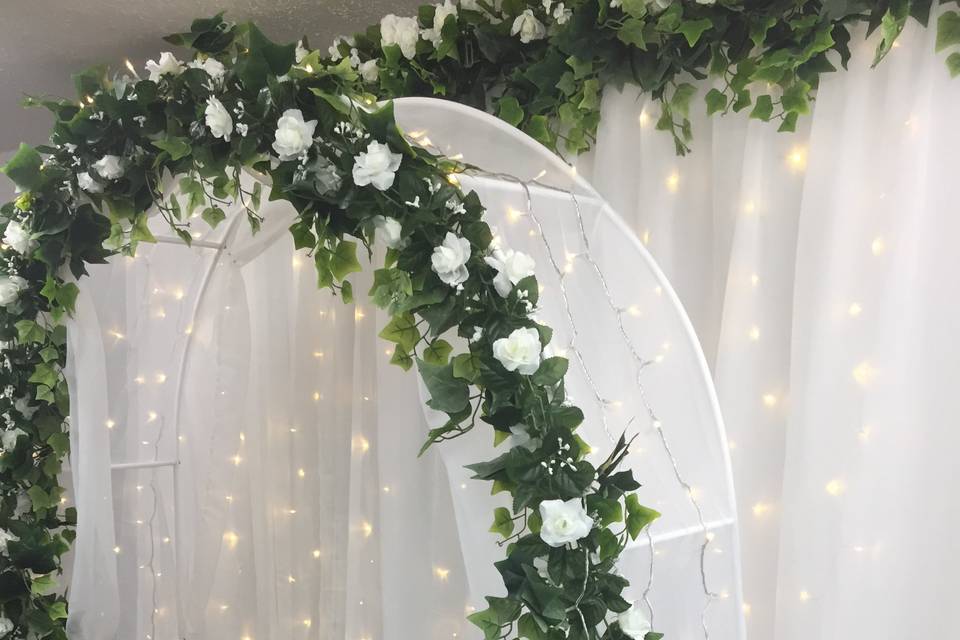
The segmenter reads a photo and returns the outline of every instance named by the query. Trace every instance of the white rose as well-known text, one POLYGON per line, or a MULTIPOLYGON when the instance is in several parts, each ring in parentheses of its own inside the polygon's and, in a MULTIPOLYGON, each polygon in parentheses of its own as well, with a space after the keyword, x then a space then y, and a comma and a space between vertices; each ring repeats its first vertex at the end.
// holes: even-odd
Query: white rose
POLYGON ((7 546, 8 542, 13 541, 19 540, 19 538, 8 531, 0 528, 0 555, 7 555, 7 546))
POLYGON ((451 232, 447 232, 442 244, 434 249, 432 256, 432 269, 440 278, 443 282, 451 286, 457 286, 467 281, 469 274, 466 264, 471 254, 471 248, 468 240, 458 236, 451 232))
POLYGON ((25 254, 32 252, 37 245, 37 241, 32 236, 18 221, 11 220, 8 224, 4 233, 3 240, 4 243, 18 253, 25 254))
POLYGON ((558 24, 562 25, 569 21, 572 16, 572 10, 565 8, 564 2, 560 2, 555 8, 552 15, 558 24))
POLYGON ((229 112, 219 100, 215 97, 209 97, 207 103, 205 110, 205 122, 214 137, 229 141, 233 130, 233 121, 229 112))
POLYGON ((97 181, 92 178, 88 172, 82 172, 77 174, 77 181, 80 188, 89 193, 100 193, 103 191, 103 187, 97 181))
POLYGON ((398 45, 406 59, 412 59, 416 53, 416 45, 419 38, 419 27, 415 18, 407 17, 399 17, 393 14, 389 14, 381 19, 380 27, 381 31, 381 46, 386 47, 392 45, 398 45))
POLYGON ((645 614, 637 605, 632 605, 628 610, 619 614, 617 621, 621 631, 634 640, 643 640, 647 633, 651 632, 651 625, 645 614))
POLYGON ((275 140, 272 146, 281 160, 288 160, 295 159, 312 146, 314 132, 317 125, 317 120, 304 121, 302 113, 299 109, 287 109, 278 120, 275 140))
POLYGON ((0 638, 4 637, 14 630, 14 625, 12 621, 5 617, 0 617, 0 638))
POLYGON ((421 36, 432 43, 435 48, 441 44, 442 40, 442 29, 447 16, 457 16, 457 6, 453 4, 451 0, 445 0, 444 4, 439 4, 435 5, 435 13, 432 28, 423 30, 421 36))
POLYGON ((19 276, 14 275, 8 276, 0 275, 0 306, 5 306, 12 303, 17 300, 21 291, 26 288, 27 284, 26 280, 19 276))
POLYGON ((187 65, 192 68, 196 68, 204 70, 210 77, 216 80, 222 78, 227 70, 224 65, 216 59, 209 57, 202 61, 196 59, 187 65))
POLYGON ((520 328, 515 330, 506 338, 501 338, 493 342, 493 356, 509 371, 517 371, 524 375, 530 375, 536 372, 540 365, 542 348, 538 331, 533 328, 520 328))
POLYGON ((361 153, 356 157, 352 172, 354 181, 357 186, 364 186, 372 184, 379 190, 384 191, 390 188, 394 184, 395 174, 401 163, 402 155, 391 151, 388 145, 374 141, 369 143, 366 151, 361 153))
POLYGON ((375 58, 359 64, 358 70, 365 82, 370 83, 377 82, 379 75, 379 69, 375 58))
POLYGON ((301 63, 303 60, 309 53, 308 49, 305 48, 303 40, 297 42, 295 50, 295 60, 297 64, 301 63))
POLYGON ((526 9, 523 13, 516 17, 511 29, 511 35, 519 35, 521 42, 525 44, 536 40, 543 39, 546 35, 546 30, 543 24, 536 18, 531 9, 526 9))
POLYGON ((485 258, 485 262, 499 272, 493 281, 496 290, 503 297, 507 297, 517 283, 524 278, 534 274, 535 262, 532 257, 524 253, 511 250, 498 250, 494 251, 493 255, 485 258))
POLYGON ((184 68, 181 62, 170 52, 163 52, 158 61, 149 60, 146 64, 146 69, 149 73, 149 79, 154 82, 158 82, 163 75, 177 76, 183 72, 184 68))
POLYGON ((374 217, 375 233, 377 240, 383 242, 387 247, 395 249, 402 247, 404 243, 401 235, 402 229, 401 225, 395 218, 379 215, 374 217))
POLYGON ((115 180, 123 176, 124 170, 121 158, 115 155, 104 155, 101 159, 95 162, 92 166, 95 171, 102 177, 109 180, 115 180))
POLYGON ((593 525, 593 521, 587 514, 579 497, 565 501, 557 499, 553 500, 545 500, 540 503, 539 510, 542 520, 540 535, 545 543, 553 547, 559 547, 576 541, 588 535, 593 525))
POLYGON ((26 432, 18 428, 10 430, 5 430, 0 433, 0 450, 4 453, 11 451, 15 448, 17 440, 21 435, 26 435, 26 432))

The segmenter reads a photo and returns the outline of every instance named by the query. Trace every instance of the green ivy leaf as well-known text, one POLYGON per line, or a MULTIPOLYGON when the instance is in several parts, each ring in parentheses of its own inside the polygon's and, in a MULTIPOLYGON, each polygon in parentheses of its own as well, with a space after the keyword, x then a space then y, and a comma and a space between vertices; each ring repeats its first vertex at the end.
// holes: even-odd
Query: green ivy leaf
POLYGON ((705 97, 708 115, 723 111, 727 105, 727 96, 716 88, 714 88, 707 93, 705 97))
POLYGON ((533 383, 540 386, 552 386, 562 380, 567 371, 570 362, 565 358, 561 357, 551 357, 542 361, 537 371, 530 377, 533 383))
POLYGON ((18 341, 23 344, 37 343, 41 343, 45 342, 45 331, 34 320, 21 320, 15 323, 15 327, 18 333, 18 341))
MULTIPOLYGON (((424 361, 430 364, 437 365, 444 365, 448 362, 452 347, 446 340, 441 339, 437 339, 428 346, 424 351, 424 361)), ((458 377, 454 371, 454 377, 458 377)))
POLYGON ((514 529, 514 522, 511 514, 509 510, 503 507, 497 507, 494 512, 494 520, 489 530, 490 532, 499 534, 505 539, 509 538, 512 534, 514 529))
POLYGON ((171 137, 153 141, 152 145, 166 152, 170 155, 171 160, 177 161, 191 154, 192 150, 188 138, 180 137, 171 137))
POLYGON ((498 117, 505 121, 513 126, 518 126, 522 121, 524 117, 524 112, 516 97, 512 96, 505 96, 498 101, 498 117))
POLYGON ((771 118, 773 111, 773 105, 771 96, 767 95, 762 95, 757 97, 754 107, 750 114, 750 118, 752 118, 767 121, 771 118))
POLYGON ((21 190, 30 191, 40 188, 43 184, 42 169, 43 162, 39 153, 32 147, 22 143, 17 152, 4 166, 0 167, 0 172, 6 174, 21 190))
POLYGON ((632 539, 636 539, 644 527, 662 515, 658 512, 641 505, 636 494, 628 494, 625 500, 627 515, 626 521, 628 533, 632 539))
POLYGON ((394 351, 390 360, 390 364, 396 365, 400 367, 405 371, 407 371, 413 366, 413 358, 405 351, 401 345, 397 344, 394 349, 394 351))
POLYGON ((150 230, 148 224, 148 218, 146 213, 141 213, 136 216, 130 233, 131 241, 135 243, 142 242, 155 243, 156 239, 150 230))
POLYGON ((356 253, 357 246, 355 242, 345 240, 341 240, 337 245, 330 260, 330 269, 334 277, 338 282, 349 274, 362 271, 362 268, 357 258, 356 253))
POLYGON ((452 359, 453 367, 453 373, 454 377, 465 379, 469 383, 475 382, 479 374, 478 359, 470 353, 463 353, 456 356, 452 359))
POLYGON ((453 364, 439 365, 432 364, 418 358, 417 365, 422 379, 432 399, 427 403, 431 408, 448 413, 456 413, 466 408, 469 404, 469 388, 465 380, 453 377, 453 364))
POLYGON ((946 11, 938 17, 937 26, 937 31, 935 49, 937 53, 949 47, 960 44, 960 14, 956 11, 946 11))
POLYGON ((201 215, 202 219, 209 225, 211 229, 215 229, 226 217, 224 211, 218 207, 214 206, 215 207, 209 207, 204 209, 201 215))
POLYGON ((352 284, 348 281, 344 280, 341 284, 341 293, 342 301, 346 304, 352 304, 354 301, 354 297, 352 288, 352 284))
POLYGON ((646 50, 647 42, 645 32, 647 28, 647 24, 642 19, 631 17, 624 21, 623 25, 617 32, 617 38, 628 45, 632 45, 642 50, 646 50))
POLYGON ((952 78, 956 78, 960 73, 960 53, 955 52, 950 54, 947 58, 946 63, 950 74, 952 78))
POLYGON ((404 313, 393 316, 386 326, 379 332, 379 337, 397 344, 406 352, 412 351, 417 343, 420 339, 421 335, 413 315, 409 313, 404 313))
POLYGON ((677 30, 684 35, 690 47, 695 46, 704 32, 708 30, 713 26, 713 22, 708 18, 681 22, 677 30))

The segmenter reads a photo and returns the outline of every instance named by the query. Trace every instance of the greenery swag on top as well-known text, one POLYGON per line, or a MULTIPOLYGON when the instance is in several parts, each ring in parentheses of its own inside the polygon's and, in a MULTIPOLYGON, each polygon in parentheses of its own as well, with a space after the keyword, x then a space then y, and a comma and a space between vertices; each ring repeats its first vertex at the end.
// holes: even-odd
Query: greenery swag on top
MULTIPOLYGON (((808 113, 822 74, 848 64, 852 27, 864 22, 868 35, 879 29, 881 36, 873 64, 879 63, 890 51, 909 18, 927 25, 933 0, 460 0, 459 5, 444 0, 444 4, 420 6, 417 18, 386 17, 378 24, 350 38, 338 38, 330 49, 331 59, 347 58, 360 71, 369 91, 383 97, 423 95, 443 97, 493 112, 557 152, 577 153, 590 147, 600 119, 600 98, 603 87, 635 84, 662 104, 656 128, 672 134, 678 155, 688 152, 693 138, 689 113, 696 90, 691 80, 713 78, 715 86, 704 95, 708 114, 748 111, 751 118, 777 122, 781 131, 794 131, 800 116, 808 113)), ((946 10, 938 20, 937 51, 953 49, 946 60, 951 76, 960 75, 960 12, 946 10)), ((942 5, 960 4, 960 0, 945 0, 942 5)))
POLYGON ((240 180, 245 168, 271 176, 270 198, 288 200, 300 214, 291 228, 295 246, 313 254, 319 286, 330 288, 348 302, 354 297, 348 276, 360 270, 358 242, 370 252, 374 240, 389 246, 384 266, 376 271, 369 297, 393 316, 380 335, 396 345, 392 362, 408 370, 415 363, 431 395, 430 406, 450 416, 445 426, 431 431, 425 446, 463 434, 482 422, 492 426, 497 445, 512 435, 512 448, 494 459, 470 466, 476 475, 510 497, 509 506, 496 509, 492 530, 503 538, 507 558, 497 563, 508 596, 488 598, 489 607, 469 617, 489 638, 656 640, 643 612, 621 597, 627 582, 614 568, 624 545, 660 514, 640 505, 632 472, 618 469, 628 450, 623 438, 597 468, 585 459, 588 449, 574 432, 585 416, 565 398, 566 359, 543 354, 553 331, 531 318, 539 297, 531 258, 494 242, 476 193, 463 194, 450 174, 464 167, 410 145, 394 123, 392 103, 374 111, 357 106, 374 104, 348 59, 331 65, 299 46, 272 44, 253 24, 232 25, 218 17, 195 21, 190 32, 169 38, 195 51, 187 65, 168 53, 147 64, 148 80, 94 68, 74 77, 81 100, 32 100, 52 111, 56 121, 48 146, 23 146, 3 169, 22 193, 0 209, 3 244, 0 263, 0 413, 3 421, 0 484, 0 636, 63 639, 68 605, 57 583, 62 557, 75 537, 76 511, 62 507, 61 464, 68 450, 64 318, 72 309, 79 290, 66 271, 79 280, 88 267, 118 253, 132 255, 140 242, 154 241, 147 223, 148 210, 157 210, 187 243, 194 212, 213 227, 225 218, 227 206, 242 206, 254 228, 259 224, 260 189, 240 180), (179 197, 161 189, 168 175, 179 176, 179 197), (468 345, 458 354, 443 336, 455 333, 468 345))

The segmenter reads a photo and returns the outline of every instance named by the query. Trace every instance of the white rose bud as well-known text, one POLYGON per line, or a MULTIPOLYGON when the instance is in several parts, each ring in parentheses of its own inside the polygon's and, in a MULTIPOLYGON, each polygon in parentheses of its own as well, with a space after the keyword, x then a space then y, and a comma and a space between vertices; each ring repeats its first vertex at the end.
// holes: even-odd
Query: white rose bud
POLYGON ((225 74, 226 70, 225 66, 220 61, 209 57, 202 61, 198 60, 191 61, 188 65, 191 68, 196 68, 204 70, 209 76, 215 80, 222 78, 225 74))
POLYGON ((458 236, 451 232, 447 232, 443 243, 434 249, 432 256, 432 269, 444 283, 455 287, 467 281, 470 276, 466 266, 471 254, 471 248, 468 240, 458 236))
POLYGON ((101 159, 95 162, 92 166, 95 171, 102 177, 109 180, 115 180, 123 176, 124 170, 122 160, 119 156, 113 155, 104 155, 101 159))
POLYGON ((5 617, 0 617, 0 638, 4 638, 11 632, 14 630, 15 626, 11 620, 5 617))
POLYGON ((13 275, 8 276, 0 275, 0 306, 5 306, 15 302, 18 298, 21 291, 27 287, 27 283, 25 279, 19 276, 13 275))
POLYGON ((511 35, 519 35, 522 43, 526 44, 536 40, 543 39, 546 35, 546 30, 543 24, 536 18, 531 9, 526 9, 523 13, 516 17, 511 29, 511 35))
POLYGON ((178 76, 183 72, 184 68, 181 62, 170 52, 163 52, 158 61, 149 60, 146 64, 146 69, 149 73, 149 79, 154 82, 158 82, 163 75, 178 76))
POLYGON ((545 500, 540 503, 539 510, 542 520, 540 535, 544 542, 552 547, 560 547, 586 537, 589 533, 593 525, 593 521, 587 514, 579 497, 565 501, 561 500, 545 500))
POLYGON ((233 130, 233 121, 229 112, 219 100, 215 97, 209 97, 207 103, 205 110, 205 122, 214 137, 229 141, 233 130))
POLYGON ((391 152, 388 145, 374 141, 369 143, 366 151, 359 154, 355 159, 352 173, 354 181, 357 186, 364 186, 372 184, 379 190, 384 191, 390 188, 394 184, 395 174, 401 163, 402 158, 401 154, 391 152))
POLYGON ((8 542, 15 541, 19 540, 19 538, 5 529, 0 529, 0 556, 7 555, 8 547, 7 549, 8 542))
POLYGON ((617 622, 622 632, 634 640, 643 640, 647 633, 651 632, 651 625, 645 613, 638 607, 634 604, 627 610, 618 615, 617 622))
POLYGON ((102 185, 92 178, 88 172, 82 172, 77 174, 77 181, 80 188, 89 193, 102 193, 103 189, 102 185))
POLYGON ((6 453, 12 451, 15 447, 19 436, 24 435, 28 435, 24 431, 18 428, 7 430, 0 431, 0 452, 6 453))
POLYGON ((531 375, 536 372, 540 365, 542 348, 538 331, 533 328, 520 328, 515 330, 506 338, 501 338, 493 342, 493 356, 509 371, 516 371, 524 375, 531 375))
POLYGON ((416 45, 419 38, 419 27, 416 19, 409 17, 399 17, 393 14, 389 14, 381 19, 381 46, 386 47, 392 45, 398 45, 403 55, 408 59, 412 59, 416 53, 416 45))
POLYGON ((360 64, 358 70, 364 81, 368 83, 372 83, 377 81, 379 76, 379 70, 376 59, 371 59, 360 64))
POLYGON ((457 17, 457 6, 453 4, 451 0, 445 0, 444 4, 439 4, 435 5, 435 10, 433 24, 432 28, 423 30, 421 36, 432 43, 435 48, 441 44, 442 40, 442 29, 447 17, 451 15, 457 17))
POLYGON ((4 233, 3 239, 3 243, 10 247, 15 251, 23 255, 30 253, 36 248, 37 242, 25 227, 15 220, 11 220, 8 224, 4 233))
POLYGON ((532 257, 524 253, 511 250, 498 250, 494 251, 493 255, 485 258, 485 262, 499 272, 493 281, 496 290, 503 297, 507 297, 517 283, 524 278, 534 274, 535 262, 532 257))
POLYGON ((278 120, 274 143, 272 147, 281 160, 291 160, 296 158, 313 145, 313 136, 318 120, 304 121, 302 113, 299 109, 287 109, 278 120))
POLYGON ((387 247, 395 249, 402 247, 404 243, 401 234, 402 228, 400 223, 395 218, 379 215, 374 217, 376 239, 383 242, 387 247))

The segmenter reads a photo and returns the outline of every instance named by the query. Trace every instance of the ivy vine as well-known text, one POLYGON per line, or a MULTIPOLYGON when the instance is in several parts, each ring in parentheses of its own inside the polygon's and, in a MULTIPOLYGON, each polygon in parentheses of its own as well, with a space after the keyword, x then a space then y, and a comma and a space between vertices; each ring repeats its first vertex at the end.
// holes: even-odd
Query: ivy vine
MULTIPOLYGON (((661 113, 655 127, 672 135, 678 155, 689 153, 693 139, 689 107, 698 90, 691 81, 713 79, 713 87, 703 95, 708 115, 747 111, 752 118, 776 123, 780 131, 794 131, 801 116, 809 113, 822 75, 848 65, 853 27, 864 24, 867 36, 879 31, 881 37, 872 62, 876 65, 888 54, 909 19, 928 25, 933 0, 461 0, 457 7, 447 0, 442 4, 421 6, 415 19, 389 17, 353 37, 339 38, 330 49, 331 59, 347 58, 361 71, 369 91, 385 97, 420 95, 441 97, 491 111, 557 152, 575 154, 588 149, 595 140, 600 117, 600 99, 603 88, 634 84, 661 104, 661 113)), ((949 9, 938 18, 937 52, 960 46, 960 13, 949 9)), ((945 59, 951 76, 960 75, 960 52, 954 51, 945 59)), ((941 5, 960 4, 959 0, 948 0, 941 5)))
POLYGON ((369 298, 392 316, 380 335, 396 345, 392 361, 406 370, 416 366, 431 396, 429 406, 448 415, 446 424, 430 432, 425 447, 486 425, 498 446, 508 439, 512 446, 496 458, 471 465, 477 479, 489 480, 509 505, 496 509, 491 530, 500 536, 507 556, 497 564, 508 595, 488 598, 489 608, 469 616, 487 638, 653 640, 660 637, 622 595, 628 583, 614 569, 624 545, 660 514, 641 505, 632 471, 620 468, 630 444, 622 437, 601 465, 593 466, 576 431, 585 415, 565 397, 566 359, 543 354, 553 331, 532 318, 540 291, 528 257, 495 245, 477 194, 462 192, 454 175, 465 167, 411 145, 395 124, 391 102, 378 109, 350 61, 323 62, 318 52, 271 42, 254 24, 231 24, 220 16, 194 21, 190 31, 167 38, 193 51, 187 64, 168 53, 147 64, 148 78, 96 67, 74 76, 80 100, 35 98, 28 103, 47 108, 56 119, 48 145, 22 147, 2 169, 22 191, 16 200, 0 207, 0 341, 0 413, 4 422, 0 470, 0 637, 63 639, 68 604, 61 584, 62 558, 75 536, 76 512, 64 507, 59 477, 68 446, 68 395, 63 373, 66 343, 62 321, 73 309, 86 268, 118 254, 133 255, 140 243, 156 241, 147 223, 148 213, 158 213, 187 244, 197 215, 210 227, 221 223, 228 207, 239 206, 255 229, 260 224, 261 189, 240 178, 247 169, 270 176, 270 198, 287 200, 299 213, 290 230, 296 247, 312 255, 320 287, 330 288, 347 303, 355 297, 349 276, 362 269, 357 254, 377 241, 388 244, 385 263, 375 271, 369 298), (179 188, 172 193, 162 188, 176 175, 179 188))

